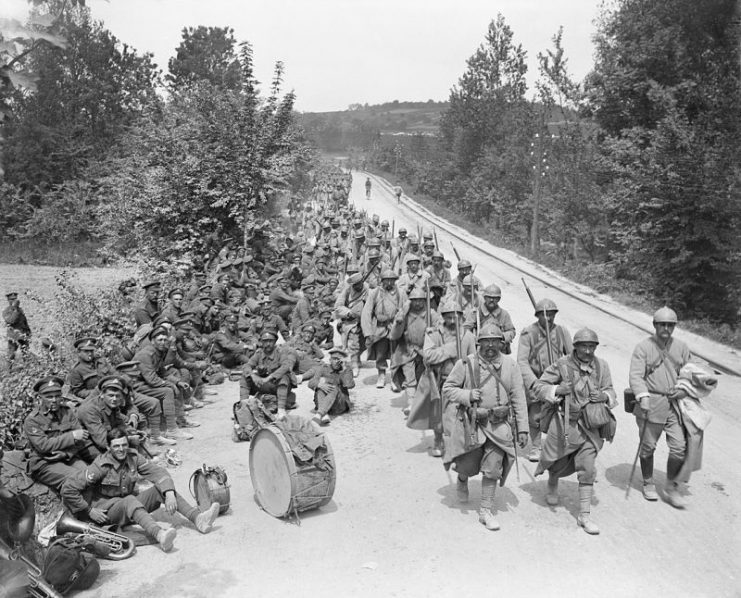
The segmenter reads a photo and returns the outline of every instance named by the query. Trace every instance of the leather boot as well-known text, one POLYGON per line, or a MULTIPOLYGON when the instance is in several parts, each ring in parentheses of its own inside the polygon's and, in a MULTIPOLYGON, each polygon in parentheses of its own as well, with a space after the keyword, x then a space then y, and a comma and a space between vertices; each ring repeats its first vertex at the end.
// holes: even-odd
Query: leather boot
POLYGON ((676 509, 683 509, 686 505, 685 501, 679 492, 679 484, 676 480, 684 461, 670 456, 667 462, 667 480, 665 490, 667 502, 676 509))
POLYGON ((354 378, 357 378, 359 374, 360 364, 360 359, 356 356, 352 361, 352 374, 354 378))
POLYGON ((160 549, 164 552, 168 552, 172 550, 177 533, 175 528, 170 528, 165 530, 161 529, 156 533, 156 539, 159 545, 160 549))
POLYGON ((640 458, 640 462, 643 480, 642 491, 644 498, 649 501, 658 501, 658 496, 653 479, 654 458, 652 454, 650 457, 640 458))
POLYGON ((196 528, 200 533, 205 534, 211 531, 213 523, 218 516, 220 508, 220 504, 217 502, 213 502, 209 509, 197 515, 194 522, 193 522, 196 528))
POLYGON ((492 513, 492 509, 497 481, 483 476, 482 482, 481 499, 481 507, 479 513, 479 522, 483 524, 489 531, 496 531, 500 529, 500 525, 492 513))
POLYGON ((434 430, 434 444, 431 453, 432 457, 442 457, 444 453, 444 441, 443 434, 438 430, 434 430))
POLYGON ((531 462, 539 462, 540 458, 541 450, 541 433, 539 428, 531 426, 529 431, 531 446, 531 448, 528 454, 528 460, 531 462))
POLYGON ((577 520, 577 524, 584 529, 585 532, 591 535, 596 535, 600 533, 599 527, 590 520, 591 502, 593 491, 593 486, 590 484, 579 484, 580 513, 577 520))
POLYGON ((458 502, 467 503, 469 499, 469 495, 468 482, 467 478, 463 479, 460 475, 457 478, 456 490, 458 502))
POLYGON ((559 503, 558 488, 559 478, 553 474, 549 473, 549 478, 547 486, 546 503, 550 506, 557 506, 559 503))
POLYGON ((378 373, 376 385, 376 388, 384 388, 386 381, 386 374, 385 370, 378 369, 378 373))

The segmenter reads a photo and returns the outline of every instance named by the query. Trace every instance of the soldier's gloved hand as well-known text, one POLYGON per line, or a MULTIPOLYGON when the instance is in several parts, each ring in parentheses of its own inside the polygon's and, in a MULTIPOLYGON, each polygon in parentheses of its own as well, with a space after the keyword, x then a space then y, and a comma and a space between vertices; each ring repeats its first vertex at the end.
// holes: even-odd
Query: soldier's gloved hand
POLYGON ((87 430, 81 429, 77 429, 72 431, 73 437, 76 442, 88 440, 89 436, 89 432, 87 430))
POLYGON ((282 421, 286 419, 287 415, 286 410, 281 408, 279 408, 277 412, 277 419, 278 421, 282 421))
POLYGON ((105 511, 92 507, 88 514, 91 520, 95 523, 100 525, 104 524, 108 522, 108 518, 105 511))
POLYGON ((573 390, 572 384, 568 382, 561 382, 556 388, 555 395, 565 396, 571 394, 573 390))
POLYGON ((519 432, 518 435, 518 444, 520 448, 524 448, 527 444, 528 440, 528 432, 519 432))
POLYGON ((647 414, 650 409, 650 396, 645 396, 640 398, 640 407, 643 412, 647 414))

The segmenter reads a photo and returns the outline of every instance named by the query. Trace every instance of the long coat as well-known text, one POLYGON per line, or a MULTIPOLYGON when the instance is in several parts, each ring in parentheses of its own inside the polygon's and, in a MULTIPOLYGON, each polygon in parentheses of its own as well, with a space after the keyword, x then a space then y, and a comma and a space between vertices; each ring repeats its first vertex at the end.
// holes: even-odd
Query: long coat
POLYGON ((391 291, 387 291, 381 287, 369 291, 368 297, 364 305, 361 316, 361 325, 364 336, 372 339, 368 348, 368 360, 376 360, 375 344, 382 339, 389 338, 391 328, 394 318, 402 305, 404 300, 401 293, 395 288, 391 291))

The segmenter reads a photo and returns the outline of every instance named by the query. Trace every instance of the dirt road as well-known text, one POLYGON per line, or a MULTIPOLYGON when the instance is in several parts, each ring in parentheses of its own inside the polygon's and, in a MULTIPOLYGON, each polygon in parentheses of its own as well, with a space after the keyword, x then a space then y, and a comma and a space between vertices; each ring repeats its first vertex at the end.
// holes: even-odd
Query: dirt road
MULTIPOLYGON (((80 597, 132 597, 353 596, 389 596, 406 597, 510 594, 575 597, 660 595, 718 597, 741 596, 741 470, 738 466, 741 380, 723 375, 719 388, 708 402, 714 417, 706 436, 704 468, 691 479, 688 509, 678 512, 663 502, 647 503, 635 487, 628 501, 624 495, 637 440, 637 430, 632 418, 617 408, 617 439, 600 453, 593 518, 603 533, 590 537, 575 525, 578 505, 576 477, 561 482, 562 505, 552 509, 545 505, 545 479, 532 479, 533 464, 520 460, 521 482, 511 475, 506 487, 497 489, 496 508, 502 531, 489 532, 476 521, 480 483, 472 480, 469 506, 456 504, 454 480, 428 452, 432 436, 405 428, 400 395, 374 389, 375 370, 362 368, 351 414, 335 420, 328 429, 337 464, 337 485, 333 501, 323 509, 302 515, 301 526, 266 515, 254 502, 248 469, 249 445, 230 441, 230 414, 238 385, 230 381, 219 387, 216 401, 193 414, 202 424, 192 441, 179 443, 184 465, 171 471, 181 492, 186 492, 189 474, 203 462, 225 466, 231 482, 232 511, 218 520, 215 531, 204 537, 187 524, 180 527, 174 553, 164 554, 155 547, 143 547, 131 561, 104 564, 99 584, 80 597)), ((644 334, 554 291, 534 284, 535 296, 551 296, 561 308, 557 320, 573 331, 585 325, 595 329, 602 340, 597 353, 609 362, 618 393, 626 385, 629 354, 644 334)), ((487 284, 495 281, 503 290, 502 306, 510 312, 518 330, 533 321, 532 310, 519 281, 521 274, 480 258, 475 249, 459 246, 462 255, 478 263, 477 275, 487 284)), ((364 200, 363 178, 356 173, 351 199, 363 208, 415 230, 407 211, 375 184, 372 201, 364 200)), ((308 415, 312 400, 305 384, 298 389, 299 412, 308 415)), ((666 448, 662 442, 657 455, 657 482, 663 482, 666 448)), ((438 229, 440 242, 449 248, 447 236, 438 229)))

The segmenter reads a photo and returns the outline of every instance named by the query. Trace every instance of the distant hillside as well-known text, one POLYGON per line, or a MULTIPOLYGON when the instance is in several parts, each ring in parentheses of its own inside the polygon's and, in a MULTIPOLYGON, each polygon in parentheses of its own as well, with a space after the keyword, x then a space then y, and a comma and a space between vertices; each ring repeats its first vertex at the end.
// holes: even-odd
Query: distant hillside
POLYGON ((313 113, 303 113, 301 117, 307 134, 316 141, 318 147, 325 151, 342 151, 350 147, 370 147, 376 139, 382 136, 403 134, 408 135, 433 135, 437 133, 441 115, 448 106, 448 102, 401 102, 396 100, 379 105, 367 105, 353 104, 344 111, 313 113))

